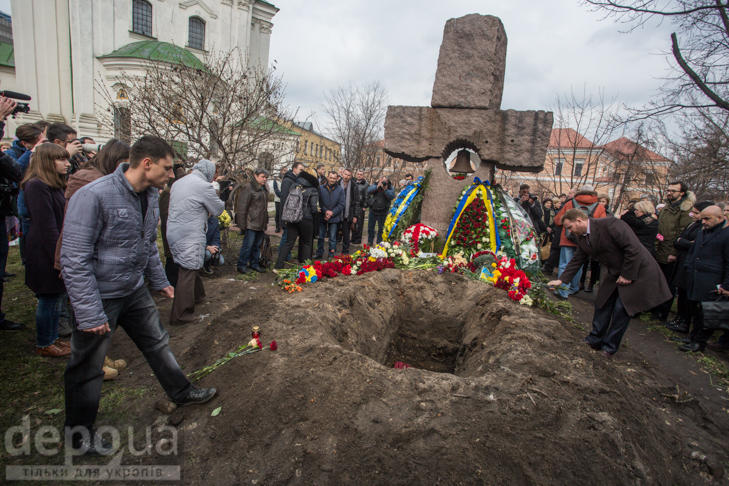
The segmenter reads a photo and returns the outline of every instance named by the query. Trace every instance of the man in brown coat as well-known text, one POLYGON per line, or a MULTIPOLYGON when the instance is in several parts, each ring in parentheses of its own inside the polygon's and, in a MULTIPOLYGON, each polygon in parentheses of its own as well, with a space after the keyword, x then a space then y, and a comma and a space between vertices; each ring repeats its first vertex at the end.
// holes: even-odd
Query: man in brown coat
POLYGON ((251 181, 243 187, 238 198, 235 219, 237 224, 244 236, 237 264, 238 273, 246 274, 251 269, 261 273, 267 271, 259 265, 260 249, 268 224, 269 217, 268 212, 268 192, 266 184, 270 173, 262 168, 257 168, 251 181))
POLYGON ((591 219, 580 209, 570 209, 563 214, 562 221, 564 227, 576 235, 577 250, 562 274, 559 280, 549 282, 548 286, 558 286, 570 281, 589 257, 601 261, 603 277, 596 296, 592 331, 585 339, 586 343, 596 350, 602 350, 605 357, 610 358, 618 349, 621 340, 630 322, 630 316, 648 310, 670 298, 671 292, 659 266, 626 223, 616 218, 591 219))

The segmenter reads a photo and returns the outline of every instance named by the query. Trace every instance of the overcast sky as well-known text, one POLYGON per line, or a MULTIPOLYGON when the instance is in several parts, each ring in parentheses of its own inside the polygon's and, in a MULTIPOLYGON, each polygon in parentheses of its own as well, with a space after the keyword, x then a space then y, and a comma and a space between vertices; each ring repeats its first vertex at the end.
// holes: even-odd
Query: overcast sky
POLYGON ((316 122, 326 122, 320 105, 324 91, 350 79, 358 81, 380 80, 389 93, 390 105, 429 106, 444 26, 447 20, 472 13, 495 15, 503 21, 508 39, 505 85, 502 109, 548 109, 554 105, 557 93, 568 92, 572 87, 581 92, 584 86, 592 93, 603 87, 607 97, 616 97, 628 105, 639 106, 649 101, 660 84, 658 78, 666 74, 666 59, 661 53, 670 47, 670 24, 654 25, 629 34, 620 33, 626 28, 581 5, 579 0, 450 0, 308 0, 276 0, 275 5, 281 9, 274 19, 270 57, 287 84, 287 99, 292 107, 298 107, 300 120, 311 114, 316 122))
MULTIPOLYGON (((670 48, 670 24, 650 26, 629 34, 621 33, 625 26, 603 19, 601 13, 591 12, 577 0, 271 0, 280 10, 273 20, 270 60, 286 83, 287 102, 293 108, 298 108, 298 119, 311 118, 319 128, 327 122, 320 104, 325 91, 349 80, 364 82, 378 80, 388 90, 390 105, 429 106, 443 29, 447 20, 471 13, 495 15, 503 21, 508 39, 505 86, 502 109, 546 110, 554 106, 556 95, 573 89, 595 93, 603 87, 607 97, 617 97, 622 103, 639 107, 651 99, 666 72, 667 62, 660 53, 670 48)), ((0 0, 0 10, 10 12, 10 0, 0 0)))

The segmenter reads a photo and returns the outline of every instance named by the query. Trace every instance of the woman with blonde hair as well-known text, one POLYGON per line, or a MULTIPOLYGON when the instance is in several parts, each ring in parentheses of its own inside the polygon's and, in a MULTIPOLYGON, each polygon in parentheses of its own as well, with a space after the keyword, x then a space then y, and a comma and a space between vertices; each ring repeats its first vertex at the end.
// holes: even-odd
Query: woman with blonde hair
POLYGON ((658 221, 655 212, 655 208, 651 202, 647 201, 639 201, 634 204, 633 208, 621 216, 621 220, 625 221, 629 225, 643 245, 655 258, 656 256, 656 244, 658 228, 658 221))
POLYGON ((69 355, 71 351, 69 341, 58 339, 58 329, 62 300, 65 296, 65 287, 59 272, 54 266, 56 244, 63 225, 65 202, 66 175, 70 164, 68 159, 70 155, 63 147, 50 143, 44 143, 35 147, 30 163, 20 187, 25 193, 25 201, 32 223, 26 239, 26 253, 27 257, 25 283, 35 293, 38 300, 36 311, 37 344, 36 353, 43 356, 57 357, 69 355))

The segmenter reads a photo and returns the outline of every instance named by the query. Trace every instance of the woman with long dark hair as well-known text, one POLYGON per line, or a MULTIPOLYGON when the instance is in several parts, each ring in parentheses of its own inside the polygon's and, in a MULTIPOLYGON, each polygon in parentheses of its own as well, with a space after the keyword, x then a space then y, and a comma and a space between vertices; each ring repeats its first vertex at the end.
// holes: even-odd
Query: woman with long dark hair
POLYGON ((36 147, 25 176, 20 186, 24 191, 26 204, 32 223, 26 239, 26 253, 27 257, 25 283, 36 294, 38 301, 36 312, 37 345, 36 353, 43 356, 57 357, 69 355, 71 351, 69 341, 58 339, 58 325, 60 317, 62 300, 65 296, 65 287, 58 270, 54 268, 54 255, 59 236, 62 229, 66 201, 64 195, 70 154, 62 147, 56 144, 46 143, 36 147))

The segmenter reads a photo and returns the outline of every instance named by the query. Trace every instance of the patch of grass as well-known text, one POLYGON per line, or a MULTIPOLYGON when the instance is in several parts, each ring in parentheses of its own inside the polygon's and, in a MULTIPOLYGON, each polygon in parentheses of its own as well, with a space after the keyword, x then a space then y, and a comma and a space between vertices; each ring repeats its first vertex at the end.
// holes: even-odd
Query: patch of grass
POLYGON ((145 387, 134 388, 126 387, 119 383, 109 383, 102 392, 102 396, 99 406, 99 415, 114 415, 116 418, 120 418, 120 414, 123 415, 122 407, 128 399, 140 398, 144 396, 147 391, 145 387))
MULTIPOLYGON (((669 339, 673 337, 679 337, 678 334, 670 330, 663 325, 659 324, 653 324, 647 327, 647 331, 658 332, 666 338, 669 339)), ((658 322, 656 321, 647 321, 650 322, 658 322)))
POLYGON ((259 279, 261 274, 257 272, 253 271, 249 271, 248 273, 244 274, 240 274, 236 275, 235 279, 237 280, 249 282, 254 281, 259 279))
POLYGON ((729 368, 723 363, 719 361, 713 356, 708 356, 701 353, 689 353, 697 359, 702 368, 708 372, 714 377, 719 378, 719 384, 723 386, 729 386, 729 368))
POLYGON ((639 316, 639 320, 643 321, 642 322, 648 323, 659 322, 651 318, 650 314, 643 313, 639 316))

